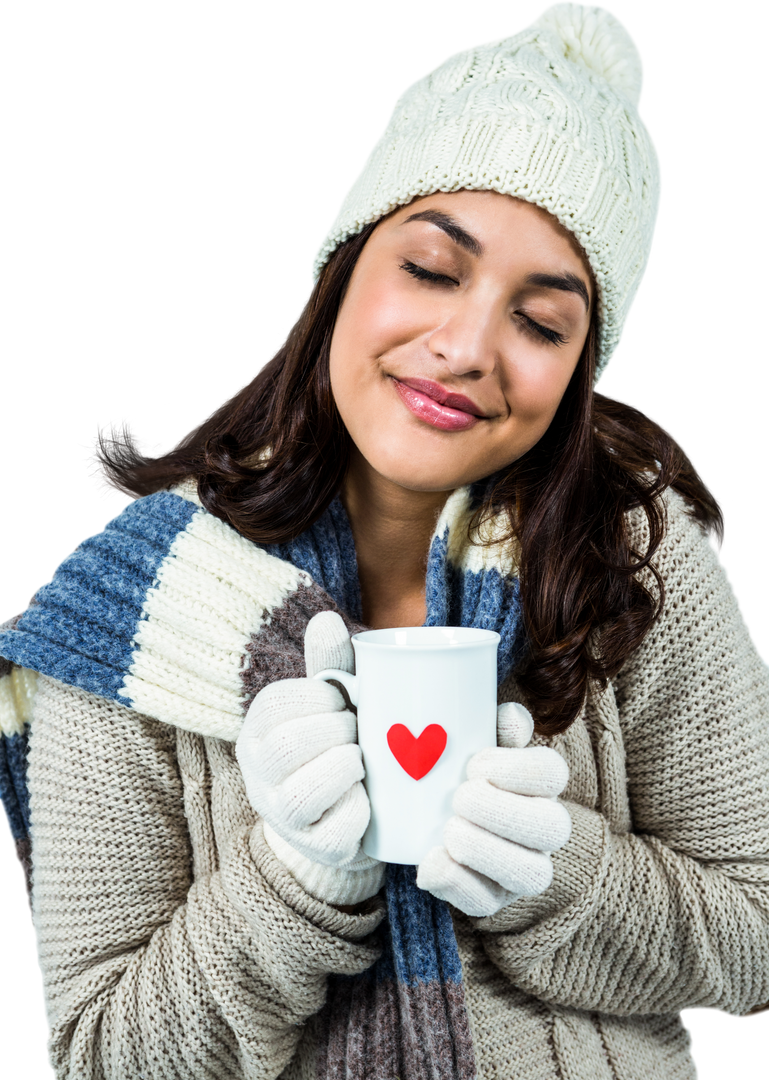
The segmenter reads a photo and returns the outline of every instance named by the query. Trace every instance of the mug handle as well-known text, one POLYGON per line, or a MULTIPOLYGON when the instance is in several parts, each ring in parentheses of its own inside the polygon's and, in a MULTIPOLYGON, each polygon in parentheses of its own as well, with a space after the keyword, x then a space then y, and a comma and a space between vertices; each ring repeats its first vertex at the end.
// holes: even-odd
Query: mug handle
POLYGON ((325 669, 312 676, 315 679, 339 681, 345 688, 352 704, 356 707, 358 706, 359 690, 359 677, 351 674, 345 671, 334 669, 325 669))

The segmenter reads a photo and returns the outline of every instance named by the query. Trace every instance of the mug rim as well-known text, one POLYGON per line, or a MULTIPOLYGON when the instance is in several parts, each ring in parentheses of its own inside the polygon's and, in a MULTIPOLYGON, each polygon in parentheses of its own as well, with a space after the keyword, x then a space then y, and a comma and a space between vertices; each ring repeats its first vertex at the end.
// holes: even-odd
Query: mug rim
POLYGON ((467 649, 494 642, 499 643, 501 638, 498 632, 481 628, 469 627, 411 626, 409 627, 387 627, 361 631, 351 636, 351 641, 366 647, 393 650, 408 648, 422 649, 437 648, 467 649), (408 631, 412 633, 424 630, 433 632, 442 629, 450 629, 471 635, 466 640, 436 640, 433 636, 431 640, 400 642, 371 640, 373 635, 408 631))

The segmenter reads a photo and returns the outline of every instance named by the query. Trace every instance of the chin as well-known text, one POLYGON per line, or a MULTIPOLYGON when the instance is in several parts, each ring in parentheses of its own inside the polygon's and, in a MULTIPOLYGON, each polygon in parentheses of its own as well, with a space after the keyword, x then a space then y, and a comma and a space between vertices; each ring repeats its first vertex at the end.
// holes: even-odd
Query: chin
POLYGON ((444 460, 430 461, 414 451, 407 455, 373 455, 368 459, 369 463, 379 474, 392 483, 407 490, 426 492, 453 491, 487 474, 469 472, 465 462, 462 468, 458 463, 453 466, 444 460))

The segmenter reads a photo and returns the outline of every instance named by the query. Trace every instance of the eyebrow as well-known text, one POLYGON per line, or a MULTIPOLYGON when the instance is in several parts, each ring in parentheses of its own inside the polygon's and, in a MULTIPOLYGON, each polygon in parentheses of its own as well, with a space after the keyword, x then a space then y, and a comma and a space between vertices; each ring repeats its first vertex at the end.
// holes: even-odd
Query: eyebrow
MULTIPOLYGON (((402 224, 414 221, 428 221, 441 229, 455 242, 477 257, 483 254, 484 248, 480 241, 466 230, 454 219, 439 210, 428 209, 409 216, 402 224)), ((583 280, 571 272, 565 272, 561 274, 533 273, 527 276, 527 284, 576 293, 581 297, 588 312, 590 307, 590 300, 587 287, 583 280)))

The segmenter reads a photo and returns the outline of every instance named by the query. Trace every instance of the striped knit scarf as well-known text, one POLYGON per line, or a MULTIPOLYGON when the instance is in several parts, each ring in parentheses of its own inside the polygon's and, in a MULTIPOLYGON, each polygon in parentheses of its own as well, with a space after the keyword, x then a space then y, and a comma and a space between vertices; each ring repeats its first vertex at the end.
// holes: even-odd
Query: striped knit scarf
MULTIPOLYGON (((0 628, 0 788, 19 854, 31 878, 26 762, 28 729, 37 672, 117 701, 145 715, 206 736, 235 740, 249 703, 262 687, 279 678, 304 676, 303 637, 307 621, 320 610, 338 610, 352 632, 363 627, 353 532, 338 499, 301 537, 282 545, 255 545, 203 509, 191 484, 135 501, 99 535, 83 543, 63 564, 22 616, 0 628)), ((388 917, 380 961, 360 976, 331 978, 326 1005, 318 1018, 320 1040, 317 1067, 318 1079, 472 1080, 475 1068, 457 945, 448 905, 416 887, 414 867, 389 866, 385 890, 388 917)), ((426 581, 427 625, 475 626, 499 632, 498 673, 500 683, 513 667, 519 650, 519 595, 509 545, 494 543, 493 522, 482 546, 468 542, 468 522, 474 506, 472 489, 462 488, 449 497, 430 544, 426 581)))

